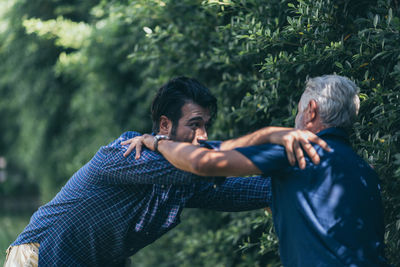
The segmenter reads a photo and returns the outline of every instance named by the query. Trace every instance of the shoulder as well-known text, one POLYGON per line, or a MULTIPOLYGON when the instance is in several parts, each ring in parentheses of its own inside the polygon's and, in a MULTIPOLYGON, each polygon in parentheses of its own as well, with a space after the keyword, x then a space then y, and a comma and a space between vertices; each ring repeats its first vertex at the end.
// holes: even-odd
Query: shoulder
POLYGON ((127 131, 129 132, 125 132, 119 136, 120 137, 112 141, 107 145, 100 148, 100 152, 102 150, 117 150, 122 149, 123 145, 122 147, 121 142, 128 140, 137 136, 141 136, 142 134, 132 131, 127 131))
POLYGON ((123 158, 122 154, 126 151, 128 146, 122 146, 121 143, 122 142, 141 135, 140 133, 132 131, 122 133, 118 138, 103 146, 98 150, 96 154, 92 160, 102 162, 104 165, 104 161, 108 159, 113 158, 116 156, 119 158, 123 159, 123 158))
POLYGON ((325 151, 321 148, 316 148, 318 153, 321 157, 321 163, 315 167, 318 169, 324 169, 333 175, 334 175, 335 179, 339 181, 343 179, 347 182, 358 182, 364 178, 371 179, 376 183, 378 182, 378 176, 371 166, 362 158, 354 151, 350 144, 343 142, 335 140, 326 140, 331 149, 330 152, 325 151))
POLYGON ((284 153, 284 147, 279 145, 273 144, 263 144, 261 145, 251 146, 235 148, 235 150, 236 150, 241 153, 248 157, 256 155, 280 155, 284 153))
POLYGON ((271 144, 265 144, 261 145, 253 146, 238 148, 234 149, 246 157, 255 165, 266 175, 272 175, 272 172, 279 170, 286 169, 289 165, 286 155, 284 147, 279 145, 271 144))
POLYGON ((120 135, 120 137, 114 140, 107 145, 108 146, 116 146, 120 145, 121 142, 125 141, 138 136, 139 136, 143 135, 139 133, 134 131, 127 131, 120 135))

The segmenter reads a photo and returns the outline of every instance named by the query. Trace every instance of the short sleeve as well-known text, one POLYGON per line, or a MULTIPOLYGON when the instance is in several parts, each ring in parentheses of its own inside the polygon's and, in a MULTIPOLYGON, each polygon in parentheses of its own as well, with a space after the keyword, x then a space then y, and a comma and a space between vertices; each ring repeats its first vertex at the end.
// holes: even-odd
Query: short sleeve
POLYGON ((214 150, 219 150, 222 143, 222 141, 209 141, 199 140, 200 146, 202 146, 202 147, 214 150))
POLYGON ((287 159, 285 151, 283 146, 271 144, 265 144, 263 145, 252 146, 246 147, 236 148, 235 150, 242 154, 246 157, 263 172, 264 175, 270 176, 275 172, 289 167, 289 163, 287 159))

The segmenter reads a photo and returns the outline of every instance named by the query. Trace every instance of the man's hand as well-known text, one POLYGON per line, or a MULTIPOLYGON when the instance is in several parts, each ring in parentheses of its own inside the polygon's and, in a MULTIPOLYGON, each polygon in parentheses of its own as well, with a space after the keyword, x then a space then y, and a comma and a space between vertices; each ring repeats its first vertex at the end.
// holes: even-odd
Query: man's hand
POLYGON ((310 143, 310 141, 318 145, 327 151, 330 151, 328 144, 323 140, 313 133, 307 130, 297 130, 292 128, 274 127, 270 127, 271 132, 268 138, 270 144, 271 143, 278 144, 284 146, 286 151, 289 163, 294 166, 297 160, 300 168, 303 169, 306 167, 306 163, 302 147, 314 164, 319 164, 320 160, 319 156, 315 149, 310 143))
POLYGON ((127 157, 136 147, 136 152, 135 159, 139 159, 141 154, 142 146, 144 145, 151 150, 154 151, 154 135, 144 134, 145 135, 135 137, 131 139, 121 142, 121 145, 126 145, 130 144, 127 150, 122 156, 127 157))

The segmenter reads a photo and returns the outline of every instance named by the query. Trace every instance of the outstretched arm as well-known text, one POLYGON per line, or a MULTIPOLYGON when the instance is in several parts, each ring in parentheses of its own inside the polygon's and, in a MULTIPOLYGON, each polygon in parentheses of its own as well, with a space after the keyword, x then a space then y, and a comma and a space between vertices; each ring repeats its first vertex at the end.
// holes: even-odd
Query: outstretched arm
MULTIPOLYGON (((222 151, 216 151, 203 148, 186 143, 176 142, 168 140, 159 141, 158 148, 159 152, 173 165, 178 168, 201 176, 242 176, 256 174, 261 174, 261 171, 247 158, 240 153, 234 150, 222 151)), ((152 142, 152 137, 146 136, 143 143, 147 146, 152 142)))
MULTIPOLYGON (((168 140, 160 140, 158 147, 159 152, 176 167, 202 176, 240 176, 254 174, 260 174, 261 172, 249 159, 238 152, 234 150, 222 151, 215 151, 202 148, 186 143, 175 142, 168 140)), ((222 145, 222 149, 226 149, 232 147, 233 145, 240 146, 244 144, 249 145, 246 140, 252 140, 252 145, 263 140, 277 143, 285 146, 289 162, 294 166, 296 157, 300 168, 305 168, 305 161, 303 151, 300 146, 301 145, 314 163, 319 164, 319 156, 308 140, 312 141, 329 151, 328 145, 322 140, 309 131, 295 130, 287 128, 267 127, 249 135, 230 141, 222 145), (259 131, 268 131, 266 137, 259 131)), ((132 144, 126 154, 136 146, 136 149, 140 149, 142 143, 151 150, 154 150, 154 137, 150 135, 143 135, 141 139, 134 142, 131 140, 122 144, 132 144)), ((137 151, 137 156, 140 152, 141 151, 137 151)))
POLYGON ((294 166, 297 160, 299 164, 300 168, 304 168, 305 166, 304 154, 301 146, 315 164, 319 164, 319 157, 315 149, 310 143, 310 141, 317 144, 326 150, 330 149, 329 148, 326 142, 310 131, 304 130, 295 130, 294 128, 276 127, 266 127, 238 138, 225 141, 221 144, 220 149, 221 151, 231 150, 240 147, 259 145, 269 143, 281 145, 285 147, 287 156, 290 164, 294 166))
MULTIPOLYGON (((266 127, 256 131, 243 136, 238 138, 227 140, 221 143, 220 150, 232 150, 239 147, 258 145, 266 143, 271 143, 270 136, 273 132, 281 127, 266 127)), ((281 128, 282 129, 288 130, 287 129, 287 128, 281 128)))
POLYGON ((221 211, 228 211, 230 212, 252 210, 260 208, 264 208, 270 206, 272 201, 271 182, 271 178, 267 177, 256 176, 254 177, 231 177, 224 179, 222 183, 219 183, 218 185, 206 182, 199 182, 194 185, 196 194, 193 195, 186 203, 185 207, 192 208, 196 208, 209 209, 221 211))

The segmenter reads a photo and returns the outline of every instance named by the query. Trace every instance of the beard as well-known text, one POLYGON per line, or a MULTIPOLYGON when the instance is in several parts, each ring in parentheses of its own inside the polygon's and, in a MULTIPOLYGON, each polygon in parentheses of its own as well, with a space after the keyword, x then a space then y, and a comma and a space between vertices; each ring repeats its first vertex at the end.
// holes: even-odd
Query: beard
POLYGON ((170 134, 170 136, 169 136, 171 140, 176 141, 177 141, 177 130, 178 126, 177 124, 179 123, 173 123, 170 134))

